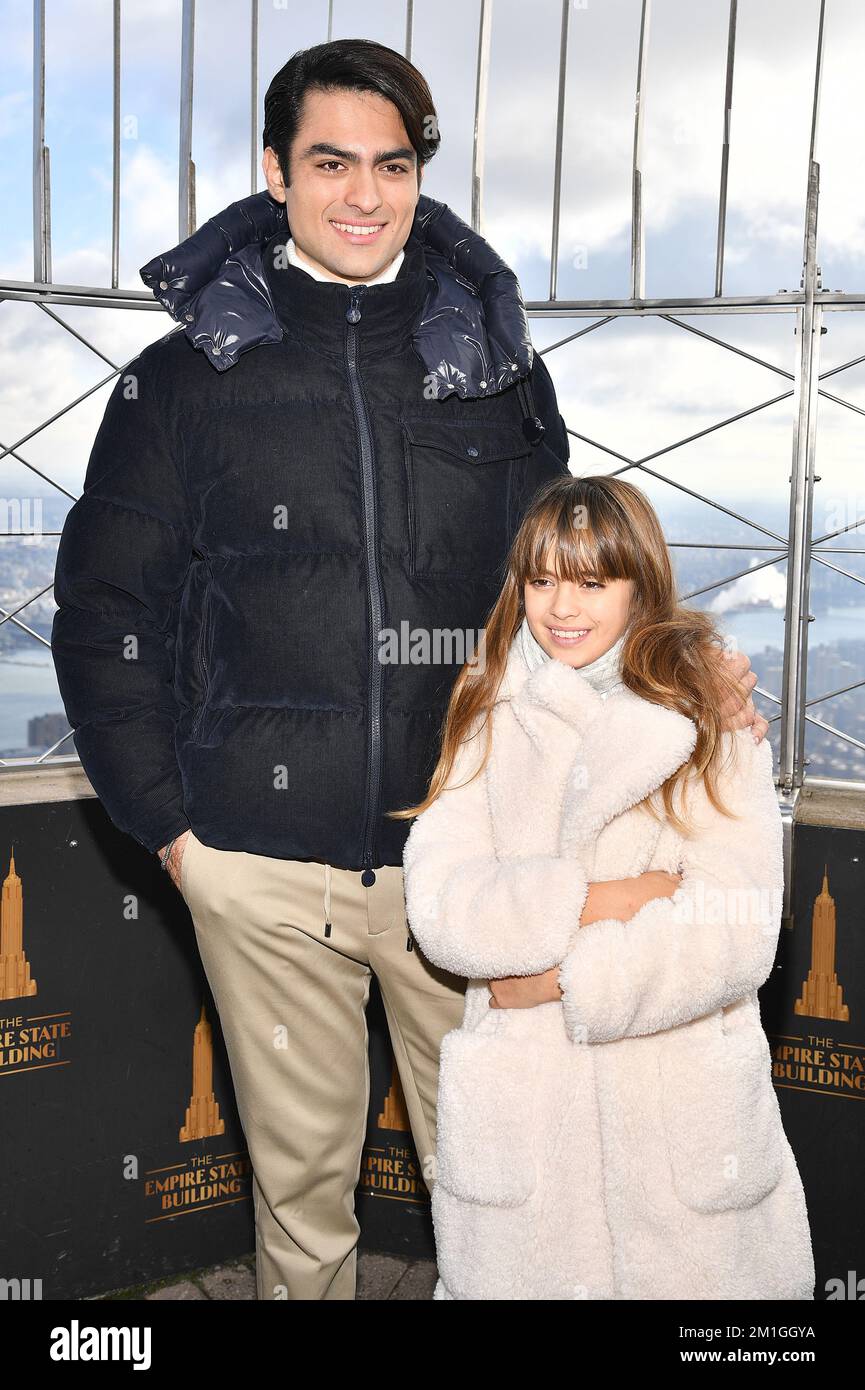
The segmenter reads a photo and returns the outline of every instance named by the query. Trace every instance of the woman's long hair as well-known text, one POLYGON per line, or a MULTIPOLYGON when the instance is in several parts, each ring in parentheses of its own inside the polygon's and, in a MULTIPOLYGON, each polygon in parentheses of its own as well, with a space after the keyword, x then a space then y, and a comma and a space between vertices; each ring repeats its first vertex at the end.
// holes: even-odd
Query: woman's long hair
MULTIPOLYGON (((634 585, 622 656, 622 682, 628 689, 650 702, 676 710, 694 721, 698 735, 691 757, 659 788, 665 815, 680 833, 688 833, 687 821, 673 806, 678 788, 683 802, 687 780, 702 777, 709 802, 721 813, 730 816, 716 789, 724 728, 718 707, 730 691, 747 700, 747 689, 726 670, 720 653, 725 642, 708 614, 679 604, 669 551, 657 516, 644 492, 621 478, 602 476, 555 479, 537 492, 511 545, 503 587, 489 615, 483 636, 484 662, 464 664, 453 686, 442 731, 440 754, 425 797, 418 805, 386 813, 394 819, 413 818, 429 807, 446 788, 460 745, 486 728, 486 747, 472 781, 486 764, 491 744, 491 711, 505 671, 510 647, 524 617, 524 585, 545 573, 551 556, 557 576, 568 581, 630 579, 634 585)), ((656 818, 657 809, 648 797, 642 804, 656 818)))

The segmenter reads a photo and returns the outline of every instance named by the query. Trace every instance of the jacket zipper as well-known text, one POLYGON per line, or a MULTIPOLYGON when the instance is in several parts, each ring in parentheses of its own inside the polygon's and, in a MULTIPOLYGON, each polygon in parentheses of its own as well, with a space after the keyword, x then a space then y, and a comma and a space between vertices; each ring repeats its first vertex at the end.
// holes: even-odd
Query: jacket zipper
POLYGON ((361 881, 366 888, 375 883, 375 873, 372 867, 374 830, 377 823, 381 776, 381 721, 382 667, 378 657, 377 638, 383 627, 383 607, 377 550, 375 486, 372 437, 357 362, 357 324, 361 318, 359 302, 365 288, 362 284, 351 289, 350 304, 345 316, 348 326, 346 333, 346 358, 349 382, 361 455, 365 543, 369 597, 370 633, 369 727, 367 777, 367 810, 363 846, 363 870, 361 881))

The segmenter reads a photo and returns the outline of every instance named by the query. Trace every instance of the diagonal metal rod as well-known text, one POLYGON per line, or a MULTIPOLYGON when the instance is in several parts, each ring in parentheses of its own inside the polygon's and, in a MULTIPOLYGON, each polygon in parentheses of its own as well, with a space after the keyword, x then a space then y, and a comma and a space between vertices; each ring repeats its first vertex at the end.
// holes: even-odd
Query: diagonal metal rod
MULTIPOLYGON (((57 481, 25 459, 18 453, 15 446, 5 448, 0 441, 0 458, 10 455, 25 467, 75 502, 76 497, 57 481)), ((7 535, 11 533, 3 533, 7 535)))
POLYGON ((117 364, 97 347, 88 339, 59 316, 44 303, 40 302, 38 307, 75 338, 116 371, 120 370, 117 364))
POLYGON ((20 621, 15 615, 20 612, 42 594, 53 588, 53 581, 37 594, 31 595, 16 608, 10 611, 0 604, 0 611, 3 615, 0 619, 0 625, 8 621, 42 644, 50 648, 51 641, 25 623, 20 621))
POLYGON ((695 597, 731 583, 746 575, 754 573, 761 569, 772 565, 786 558, 786 551, 781 554, 771 557, 749 568, 731 574, 699 589, 691 591, 683 596, 683 600, 695 597))
POLYGON ((685 331, 693 334, 704 340, 734 353, 792 381, 795 377, 793 373, 747 351, 676 317, 670 314, 661 314, 657 316, 685 331))
POLYGON ((842 694, 847 693, 851 690, 865 686, 865 680, 860 680, 851 684, 809 699, 806 702, 806 707, 821 703, 842 694))
POLYGON ((814 716, 803 712, 803 724, 811 724, 830 734, 865 752, 865 743, 814 716))
MULTIPOLYGON (((45 420, 36 427, 7 447, 0 449, 0 459, 13 452, 23 444, 75 407, 113 379, 118 373, 112 372, 109 376, 98 382, 45 420)), ((130 362, 136 360, 132 358, 130 362)))
POLYGON ((819 564, 849 579, 861 584, 865 584, 865 579, 827 560, 818 554, 812 551, 811 558, 819 564))
POLYGON ((831 539, 855 529, 865 524, 865 515, 848 525, 826 533, 812 540, 812 546, 816 546, 826 540, 831 539))
POLYGON ((567 336, 539 350, 540 355, 544 355, 572 342, 601 327, 610 322, 614 321, 614 316, 608 316, 594 323, 567 336))

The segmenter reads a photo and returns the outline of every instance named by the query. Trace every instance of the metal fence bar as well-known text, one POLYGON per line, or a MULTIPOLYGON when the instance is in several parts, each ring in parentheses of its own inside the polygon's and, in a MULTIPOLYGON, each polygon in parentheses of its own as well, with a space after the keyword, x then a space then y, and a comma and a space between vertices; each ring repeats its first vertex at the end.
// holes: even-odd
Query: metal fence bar
POLYGON ((642 206, 642 166, 643 120, 647 74, 648 41, 651 11, 651 0, 642 0, 635 100, 634 131, 632 170, 631 278, 631 300, 642 300, 645 294, 644 229, 642 206))
MULTIPOLYGON (((779 705, 781 744, 780 796, 793 801, 800 785, 830 784, 833 780, 807 777, 804 750, 805 726, 810 723, 861 749, 865 744, 808 714, 809 706, 862 687, 861 680, 820 697, 806 698, 810 571, 815 562, 864 586, 865 579, 823 557, 831 553, 853 556, 865 550, 823 545, 823 556, 813 547, 862 525, 862 519, 816 539, 811 539, 818 397, 823 397, 862 415, 864 408, 822 389, 819 382, 864 360, 864 355, 820 373, 819 362, 821 318, 825 312, 865 310, 865 294, 823 291, 817 259, 817 213, 819 202, 819 167, 816 156, 824 44, 825 0, 821 0, 812 105, 802 279, 799 291, 751 296, 723 296, 738 0, 729 3, 723 133, 718 201, 714 297, 645 299, 645 227, 642 178, 651 0, 642 0, 635 94, 631 195, 630 296, 627 300, 557 300, 569 20, 569 0, 562 0, 559 57, 549 299, 526 303, 529 318, 592 318, 596 321, 542 350, 546 354, 618 318, 654 315, 790 380, 792 389, 635 461, 570 429, 568 433, 623 462, 617 473, 637 468, 774 539, 779 545, 733 543, 710 548, 766 553, 760 568, 788 559, 784 670, 780 697, 760 691, 779 705), (647 465, 650 460, 789 397, 797 400, 790 493, 790 541, 647 465), (798 335, 796 372, 792 373, 673 316, 681 314, 795 313, 798 335)), ((70 332, 75 332, 47 307, 52 303, 162 310, 147 291, 119 291, 120 223, 121 0, 113 0, 113 108, 111 288, 51 284, 50 152, 45 142, 45 0, 33 0, 33 184, 34 282, 0 281, 0 298, 32 300, 70 332)), ((182 0, 182 25, 178 194, 180 239, 196 230, 195 169, 192 152, 195 2, 182 0)), ((493 0, 480 0, 471 185, 472 227, 481 231, 493 9, 493 0)), ((259 181, 256 132, 259 118, 259 0, 250 0, 250 182, 253 193, 259 181)), ((102 381, 12 445, 0 447, 0 457, 11 456, 50 482, 54 482, 17 453, 17 448, 101 386, 102 381)), ((405 54, 412 57, 414 0, 405 0, 405 54)), ((690 598, 729 583, 735 574, 694 592, 690 598)), ((328 0, 328 40, 333 37, 334 0, 328 0)), ((681 548, 709 548, 698 542, 667 542, 681 548)), ((11 614, 2 617, 42 640, 11 614)))
POLYGON ((182 11, 179 152, 179 241, 185 240, 195 229, 195 178, 192 154, 193 87, 195 0, 183 0, 182 11))
MULTIPOLYGON (((709 314, 789 313, 804 303, 805 295, 801 291, 766 295, 725 297, 721 302, 711 298, 642 300, 638 304, 630 300, 533 301, 525 301, 528 317, 540 319, 594 318, 598 321, 593 328, 618 318, 709 314)), ((117 306, 120 299, 124 306, 165 312, 149 291, 35 281, 24 281, 0 278, 0 298, 117 306)), ((815 291, 814 300, 825 311, 845 311, 860 312, 865 310, 865 292, 842 293, 829 291, 815 291)), ((565 344, 577 334, 561 340, 565 344)))
POLYGON ((112 97, 112 222, 111 245, 111 286, 116 289, 119 283, 120 211, 120 95, 121 73, 121 17, 120 0, 113 0, 113 28, 112 32, 113 54, 112 97))
POLYGON ((413 0, 406 0, 406 12, 404 52, 407 60, 411 61, 413 37, 413 21, 414 15, 413 0))
MULTIPOLYGON (((805 303, 805 295, 800 292, 781 291, 776 293, 748 296, 726 296, 722 301, 702 297, 684 298, 581 300, 557 300, 554 305, 545 300, 526 300, 526 307, 531 316, 539 318, 608 317, 648 316, 658 313, 690 315, 724 312, 755 313, 787 312, 805 303)), ((861 311, 865 306, 865 292, 844 293, 822 290, 814 294, 814 301, 826 309, 861 311)))
POLYGON ((489 66, 491 45, 493 0, 481 0, 478 35, 473 146, 471 182, 471 227, 480 233, 482 221, 482 187, 485 145, 489 66))
POLYGON ((562 0, 557 109, 556 136, 553 197, 549 295, 550 302, 556 300, 560 226, 562 161, 564 133, 564 120, 570 0, 562 0))
POLYGON ((793 793, 801 786, 805 765, 804 745, 806 720, 808 625, 812 619, 810 604, 811 538, 816 448, 816 431, 822 310, 814 298, 821 281, 817 261, 817 233, 819 198, 819 165, 815 159, 822 67, 825 0, 821 1, 812 108, 801 287, 806 300, 797 313, 796 413, 792 460, 789 523, 789 557, 786 595, 779 761, 779 784, 786 793, 793 793))
POLYGON ((257 193, 259 179, 259 163, 260 157, 258 139, 258 53, 259 31, 259 0, 250 0, 251 7, 250 16, 250 194, 257 193))
POLYGON ((720 176, 715 277, 715 296, 720 297, 723 292, 723 282, 730 142, 734 85, 733 84, 737 13, 737 0, 730 0, 726 73, 725 80, 724 120, 720 176))
POLYGON ((34 281, 48 284, 51 279, 50 215, 50 196, 48 152, 45 142, 45 17, 44 0, 34 0, 33 13, 33 157, 32 178, 34 281))

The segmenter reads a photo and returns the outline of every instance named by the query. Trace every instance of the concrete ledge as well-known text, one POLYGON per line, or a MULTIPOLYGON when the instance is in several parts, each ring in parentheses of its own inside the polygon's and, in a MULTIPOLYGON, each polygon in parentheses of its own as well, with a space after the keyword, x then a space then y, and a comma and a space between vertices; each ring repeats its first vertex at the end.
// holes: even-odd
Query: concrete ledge
POLYGON ((833 828, 865 830, 865 795, 860 789, 851 789, 810 787, 806 784, 802 789, 797 800, 793 823, 833 828))
MULTIPOLYGON (((67 760, 59 759, 42 765, 8 766, 0 768, 0 806, 12 806, 97 797, 77 757, 67 760)), ((865 794, 857 787, 812 787, 806 784, 798 796, 793 819, 796 824, 806 824, 836 828, 865 829, 865 794)))
POLYGON ((46 802, 63 801, 87 798, 95 798, 96 794, 80 763, 76 758, 68 761, 59 760, 36 766, 18 766, 12 765, 0 768, 0 806, 15 806, 46 802))

